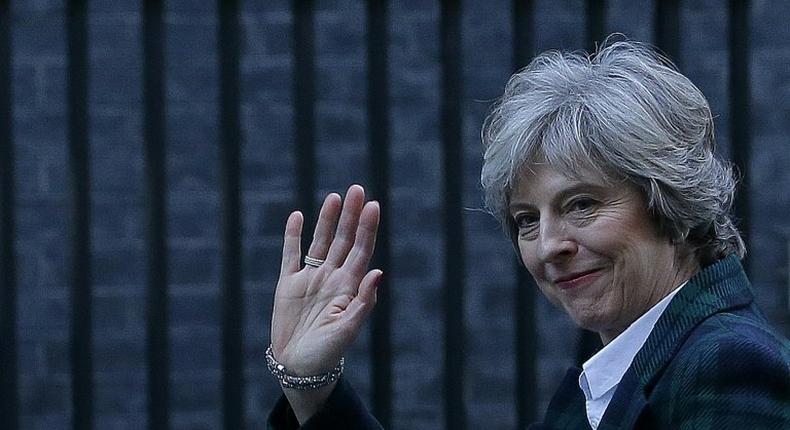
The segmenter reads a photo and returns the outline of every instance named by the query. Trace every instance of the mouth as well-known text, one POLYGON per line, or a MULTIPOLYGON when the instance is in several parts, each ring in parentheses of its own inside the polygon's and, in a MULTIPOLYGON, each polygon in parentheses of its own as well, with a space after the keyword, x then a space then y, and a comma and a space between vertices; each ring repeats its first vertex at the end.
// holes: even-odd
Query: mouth
POLYGON ((599 278, 602 272, 602 269, 594 269, 586 271, 570 274, 556 279, 554 283, 557 287, 564 290, 582 287, 590 284, 599 278))

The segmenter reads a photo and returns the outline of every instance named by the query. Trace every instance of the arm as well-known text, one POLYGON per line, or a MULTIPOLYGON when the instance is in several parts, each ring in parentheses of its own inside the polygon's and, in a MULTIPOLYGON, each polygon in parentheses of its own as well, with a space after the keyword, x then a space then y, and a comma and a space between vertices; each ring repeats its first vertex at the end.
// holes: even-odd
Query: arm
MULTIPOLYGON (((303 224, 302 214, 296 211, 289 216, 285 231, 281 272, 275 294, 271 333, 273 355, 292 375, 301 376, 322 374, 335 366, 353 342, 376 301, 376 287, 382 275, 380 270, 367 271, 367 265, 373 252, 379 219, 379 207, 377 202, 366 202, 363 188, 357 185, 349 188, 342 210, 340 196, 334 193, 327 196, 321 209, 308 255, 326 261, 318 267, 306 266, 301 268, 302 256, 300 246, 303 224)), ((312 390, 282 389, 299 423, 303 425, 326 405, 339 383, 335 382, 327 386, 312 390)))
POLYGON ((363 430, 382 430, 381 426, 369 412, 349 384, 341 378, 329 397, 320 409, 300 426, 297 419, 285 398, 281 398, 269 416, 268 429, 294 429, 299 428, 303 430, 335 429, 339 428, 363 430))

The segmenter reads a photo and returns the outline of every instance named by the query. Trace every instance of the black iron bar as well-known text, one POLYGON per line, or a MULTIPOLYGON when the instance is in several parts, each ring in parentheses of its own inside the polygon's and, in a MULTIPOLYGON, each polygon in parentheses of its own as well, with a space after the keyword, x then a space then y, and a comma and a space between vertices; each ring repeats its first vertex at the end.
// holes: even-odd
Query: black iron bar
MULTIPOLYGON (((390 167, 389 163, 390 131, 389 113, 390 108, 388 69, 388 35, 387 0, 367 2, 367 34, 368 88, 367 101, 371 188, 370 195, 379 202, 381 210, 381 220, 377 242, 376 251, 372 260, 372 266, 385 269, 390 267, 391 255, 389 225, 389 181, 390 167)), ((371 354, 372 370, 372 396, 373 412, 384 428, 390 428, 392 420, 392 358, 391 335, 391 298, 387 274, 379 286, 377 303, 372 320, 371 354)))
POLYGON ((93 366, 92 355, 92 287, 91 250, 90 147, 88 129, 88 34, 87 2, 83 0, 70 0, 66 6, 68 138, 71 200, 71 304, 71 333, 70 337, 72 378, 72 428, 79 430, 93 428, 93 397, 94 391, 92 375, 93 366))
POLYGON ((146 194, 148 203, 147 256, 148 284, 147 301, 148 428, 164 430, 169 428, 170 406, 168 312, 167 222, 166 201, 167 192, 166 171, 166 106, 164 46, 163 2, 155 0, 144 0, 143 5, 143 35, 144 148, 145 156, 146 194))
POLYGON ((223 322, 222 326, 223 400, 222 406, 224 429, 242 429, 244 425, 244 403, 243 344, 242 333, 243 325, 241 229, 240 150, 242 142, 240 120, 240 87, 239 66, 240 44, 239 5, 238 0, 218 0, 219 24, 218 30, 220 83, 220 147, 223 201, 223 322))
POLYGON ((444 392, 446 429, 463 430, 467 427, 467 416, 464 397, 465 340, 464 304, 465 256, 464 237, 458 233, 464 231, 464 217, 462 206, 463 172, 462 117, 461 108, 462 86, 461 37, 461 8, 459 0, 442 0, 441 7, 440 38, 442 84, 441 95, 441 139, 443 159, 444 235, 445 252, 444 275, 445 346, 444 357, 444 392))
POLYGON ((12 65, 11 49, 12 39, 10 1, 2 0, 0 4, 0 415, 3 421, 3 427, 12 430, 17 430, 19 421, 19 408, 17 364, 17 292, 15 234, 15 174, 13 126, 12 65))

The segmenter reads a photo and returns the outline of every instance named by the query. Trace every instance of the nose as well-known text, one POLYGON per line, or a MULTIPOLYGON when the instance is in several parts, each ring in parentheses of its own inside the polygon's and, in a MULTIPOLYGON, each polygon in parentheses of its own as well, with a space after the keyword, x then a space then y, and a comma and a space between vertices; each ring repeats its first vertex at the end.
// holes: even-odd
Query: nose
POLYGON ((538 256, 543 263, 556 263, 567 259, 575 255, 578 250, 578 244, 567 233, 565 226, 561 223, 550 220, 541 220, 540 225, 538 241, 538 256))

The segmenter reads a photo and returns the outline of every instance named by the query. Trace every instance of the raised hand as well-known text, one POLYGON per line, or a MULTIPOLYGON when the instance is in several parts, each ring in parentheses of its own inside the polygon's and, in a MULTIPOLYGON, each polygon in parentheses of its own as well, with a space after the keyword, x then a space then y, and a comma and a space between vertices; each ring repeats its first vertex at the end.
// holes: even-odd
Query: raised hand
MULTIPOLYGON (((275 358, 287 368, 289 372, 298 376, 314 375, 329 371, 336 365, 358 334, 364 321, 376 303, 376 287, 383 273, 379 270, 366 270, 374 249, 380 213, 378 203, 374 201, 366 202, 363 188, 357 184, 349 188, 341 209, 341 197, 337 194, 329 194, 323 203, 315 229, 313 240, 307 255, 325 262, 318 267, 307 265, 302 267, 301 238, 304 218, 300 212, 293 212, 288 219, 285 231, 281 271, 275 295, 271 332, 272 349, 275 358)), ((289 399, 296 410, 292 397, 286 390, 289 399)))

